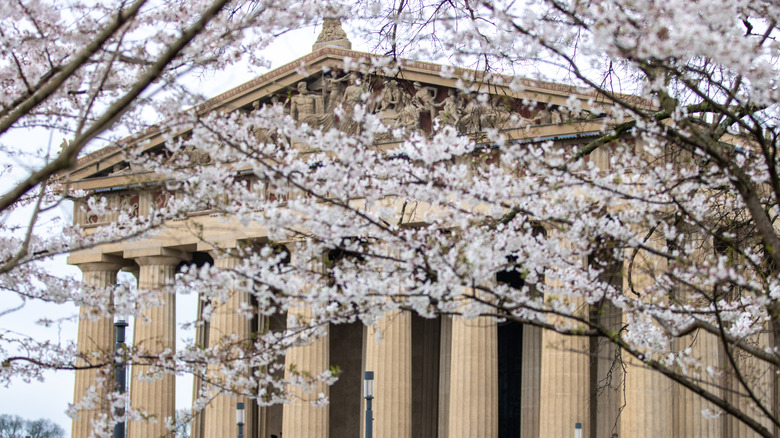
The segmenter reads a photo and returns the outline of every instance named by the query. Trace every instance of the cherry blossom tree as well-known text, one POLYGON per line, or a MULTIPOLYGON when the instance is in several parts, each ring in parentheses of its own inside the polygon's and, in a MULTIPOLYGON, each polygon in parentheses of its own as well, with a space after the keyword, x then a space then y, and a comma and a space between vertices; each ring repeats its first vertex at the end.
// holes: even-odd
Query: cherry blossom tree
MULTIPOLYGON (((140 1, 96 6, 74 2, 61 6, 21 1, 3 6, 1 132, 39 125, 68 134, 61 150, 43 151, 31 173, 0 197, 0 208, 10 214, 31 205, 32 219, 20 229, 5 227, 1 273, 5 293, 93 307, 106 314, 135 314, 155 303, 161 291, 95 290, 46 274, 39 263, 52 255, 157 232, 171 220, 207 210, 266 227, 270 244, 241 247, 242 264, 229 271, 208 266, 186 269, 178 287, 196 289, 216 300, 229 289, 251 293, 261 315, 270 316, 306 302, 310 318, 290 321, 285 331, 264 333, 247 346, 239 340, 203 351, 193 347, 159 359, 129 352, 130 362, 156 360, 159 372, 188 372, 206 378, 206 363, 236 363, 232 379, 218 384, 270 404, 284 400, 288 383, 274 373, 285 350, 319 335, 327 324, 359 321, 372 326, 388 311, 409 310, 425 317, 459 315, 520 322, 570 337, 587 337, 610 347, 618 367, 645 365, 709 402, 709 414, 728 416, 769 438, 780 429, 778 372, 780 242, 775 225, 780 194, 777 160, 778 7, 771 2, 539 1, 515 2, 358 2, 348 8, 312 2, 199 1, 184 9, 176 2, 140 1), (582 144, 516 140, 511 130, 487 125, 480 136, 440 119, 427 131, 384 126, 376 110, 377 93, 355 93, 357 101, 336 109, 343 128, 312 119, 296 120, 271 99, 227 114, 185 109, 200 100, 179 79, 183 71, 226 68, 243 57, 260 64, 252 55, 280 33, 333 14, 355 18, 354 30, 375 43, 383 61, 355 60, 343 70, 356 73, 351 87, 394 75, 409 57, 474 68, 469 70, 442 69, 441 76, 456 77, 463 96, 477 96, 477 82, 520 92, 526 87, 513 74, 569 84, 580 94, 593 93, 593 102, 572 97, 559 110, 602 125, 603 133, 582 144), (124 148, 128 162, 163 176, 175 198, 145 218, 117 213, 115 222, 87 235, 79 227, 67 227, 55 237, 39 234, 38 219, 55 204, 71 199, 86 202, 94 214, 108 214, 111 207, 99 197, 70 191, 61 174, 105 135, 114 147, 124 148), (164 152, 141 153, 143 144, 117 137, 142 131, 153 123, 168 137, 164 152), (266 373, 241 372, 234 349, 245 348, 246 369, 268 369, 266 373), (208 156, 207 163, 193 163, 193 150, 208 156), (721 351, 715 364, 701 348, 721 351), (280 243, 294 249, 289 259, 280 243)), ((45 368, 78 368, 76 349, 37 343, 31 338, 0 337, 2 383, 38 376, 45 368)), ((296 384, 333 380, 334 376, 299 374, 296 384)), ((522 118, 507 116, 507 128, 523 126, 522 118)), ((486 109, 500 104, 475 98, 486 109)))

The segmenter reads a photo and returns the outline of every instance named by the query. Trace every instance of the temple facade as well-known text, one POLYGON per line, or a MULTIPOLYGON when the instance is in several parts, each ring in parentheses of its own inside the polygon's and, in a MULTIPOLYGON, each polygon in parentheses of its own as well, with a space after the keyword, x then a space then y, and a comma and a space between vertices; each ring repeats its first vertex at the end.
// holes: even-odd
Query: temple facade
MULTIPOLYGON (((627 373, 613 367, 614 347, 585 338, 568 337, 519 323, 500 323, 488 318, 466 319, 444 316, 429 320, 403 311, 387 315, 374 328, 355 323, 329 326, 326 336, 309 345, 292 348, 286 358, 287 365, 317 373, 337 364, 342 373, 334 386, 319 388, 330 398, 329 406, 315 407, 303 400, 263 408, 248 398, 217 397, 192 421, 192 438, 237 437, 235 418, 236 401, 247 405, 245 436, 297 438, 360 437, 364 431, 363 370, 375 371, 374 436, 380 438, 573 437, 578 423, 585 438, 634 437, 748 437, 745 428, 724 418, 707 419, 699 413, 708 407, 702 399, 638 364, 626 361, 627 373), (618 385, 605 384, 609 378, 625 381, 625 391, 618 385), (382 331, 381 343, 373 334, 382 331)), ((495 86, 485 90, 480 100, 457 93, 456 80, 443 77, 441 66, 424 62, 406 62, 395 76, 341 72, 345 59, 370 59, 373 55, 353 51, 337 20, 326 20, 326 27, 310 54, 203 103, 199 112, 248 110, 279 101, 294 119, 314 127, 355 132, 358 128, 336 117, 335 107, 352 108, 367 91, 375 98, 371 108, 388 127, 432 132, 437 126, 452 125, 462 134, 478 136, 487 129, 502 129, 512 120, 516 127, 509 133, 518 141, 552 140, 562 146, 580 144, 604 132, 603 122, 587 110, 577 114, 563 108, 573 94, 589 109, 600 102, 597 95, 579 93, 570 86, 516 78, 521 87, 495 86)), ((182 265, 208 263, 228 270, 241 260, 227 251, 215 252, 213 242, 225 249, 266 239, 265 229, 203 214, 170 224, 152 239, 109 244, 71 254, 68 261, 82 270, 85 283, 101 288, 114 284, 120 269, 134 273, 140 289, 153 289, 172 284, 182 265)), ((108 147, 81 159, 70 176, 72 187, 105 196, 109 203, 141 217, 174 196, 156 177, 126 163, 119 147, 108 147)), ((197 342, 207 347, 232 334, 245 339, 263 327, 272 330, 284 329, 288 314, 262 320, 241 318, 236 310, 251 304, 249 295, 235 294, 215 307, 211 322, 199 329, 197 342)), ((136 378, 146 370, 142 363, 131 368, 129 404, 162 420, 175 414, 175 383, 173 375, 150 381, 136 378)), ((134 324, 133 342, 152 354, 175 349, 175 295, 168 294, 161 306, 146 310, 149 324, 134 324)), ((83 308, 78 333, 79 348, 87 359, 91 353, 113 350, 113 320, 86 318, 92 309, 83 308)), ((128 423, 129 438, 173 436, 163 421, 128 423)), ((92 421, 107 407, 98 405, 94 410, 84 410, 73 424, 72 438, 88 438, 93 428, 92 421)), ((73 219, 86 230, 111 222, 114 218, 77 207, 73 219)), ((75 402, 80 402, 98 375, 98 371, 86 370, 76 372, 75 402)), ((136 140, 148 154, 159 153, 164 134, 151 130, 136 140)), ((701 336, 690 344, 717 363, 719 351, 717 339, 701 336)), ((597 316, 618 325, 623 321, 620 311, 610 308, 601 310, 597 316)), ((605 151, 595 151, 590 159, 605 167, 610 166, 605 151)), ((209 157, 185 150, 192 161, 208 164, 209 157)), ((623 284, 617 267, 616 285, 623 284)), ((510 276, 496 281, 517 282, 510 276)), ((393 142, 390 136, 378 140, 393 142)), ((295 257, 293 246, 286 249, 295 257)))

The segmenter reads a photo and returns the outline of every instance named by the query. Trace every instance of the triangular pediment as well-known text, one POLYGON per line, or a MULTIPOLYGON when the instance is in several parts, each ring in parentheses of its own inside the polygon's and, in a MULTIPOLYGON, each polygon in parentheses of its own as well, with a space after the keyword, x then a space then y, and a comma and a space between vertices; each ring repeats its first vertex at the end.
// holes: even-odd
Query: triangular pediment
MULTIPOLYGON (((248 111, 265 104, 280 103, 298 122, 325 129, 333 127, 347 131, 357 128, 334 114, 334 107, 349 108, 367 92, 371 96, 368 110, 378 115, 387 126, 432 133, 435 126, 452 125, 463 135, 472 135, 490 129, 506 129, 511 122, 524 128, 524 138, 553 138, 557 136, 583 135, 603 129, 603 123, 595 121, 592 110, 596 105, 601 111, 609 100, 594 93, 584 93, 572 86, 529 79, 493 75, 426 62, 401 60, 397 62, 379 56, 331 46, 326 46, 204 102, 195 108, 200 115, 216 111, 227 112, 242 109, 248 111), (566 107, 571 95, 579 99, 582 111, 570 112, 566 107), (464 93, 457 89, 465 83, 472 92, 464 93)), ((151 127, 144 133, 125 139, 118 145, 104 148, 81 158, 69 176, 70 184, 88 190, 123 186, 159 180, 157 176, 149 175, 127 163, 122 150, 133 144, 143 145, 143 152, 160 150, 165 139, 158 127, 151 127)), ((386 141, 393 140, 388 133, 386 141)))

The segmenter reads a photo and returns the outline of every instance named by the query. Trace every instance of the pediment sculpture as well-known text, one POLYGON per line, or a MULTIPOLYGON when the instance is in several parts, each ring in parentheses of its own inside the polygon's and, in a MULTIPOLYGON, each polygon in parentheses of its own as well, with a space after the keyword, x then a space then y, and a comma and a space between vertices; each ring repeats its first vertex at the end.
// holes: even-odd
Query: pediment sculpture
MULTIPOLYGON (((590 117, 588 112, 574 112, 562 107, 554 106, 539 102, 529 102, 516 98, 485 93, 465 93, 456 89, 395 77, 385 77, 377 75, 363 75, 353 72, 338 75, 328 71, 319 77, 312 77, 300 81, 285 95, 276 93, 266 104, 281 103, 297 123, 304 123, 315 129, 327 130, 335 128, 352 135, 359 134, 360 124, 354 118, 356 110, 360 104, 363 111, 376 115, 390 131, 377 137, 377 141, 392 141, 394 132, 419 132, 430 135, 445 126, 451 126, 464 135, 476 134, 489 129, 509 129, 540 125, 572 123, 590 117)), ((258 132, 258 140, 266 140, 262 132, 258 132)))

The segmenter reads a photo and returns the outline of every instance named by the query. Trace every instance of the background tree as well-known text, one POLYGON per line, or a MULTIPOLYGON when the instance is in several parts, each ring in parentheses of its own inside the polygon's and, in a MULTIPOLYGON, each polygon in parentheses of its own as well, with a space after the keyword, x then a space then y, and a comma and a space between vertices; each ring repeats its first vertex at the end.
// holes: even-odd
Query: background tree
POLYGON ((63 438, 66 432, 60 426, 48 419, 43 418, 35 420, 27 420, 15 415, 0 414, 0 437, 5 438, 63 438))
POLYGON ((14 438, 23 436, 25 420, 22 417, 18 416, 4 414, 0 416, 0 431, 2 431, 3 437, 14 437, 14 438))

